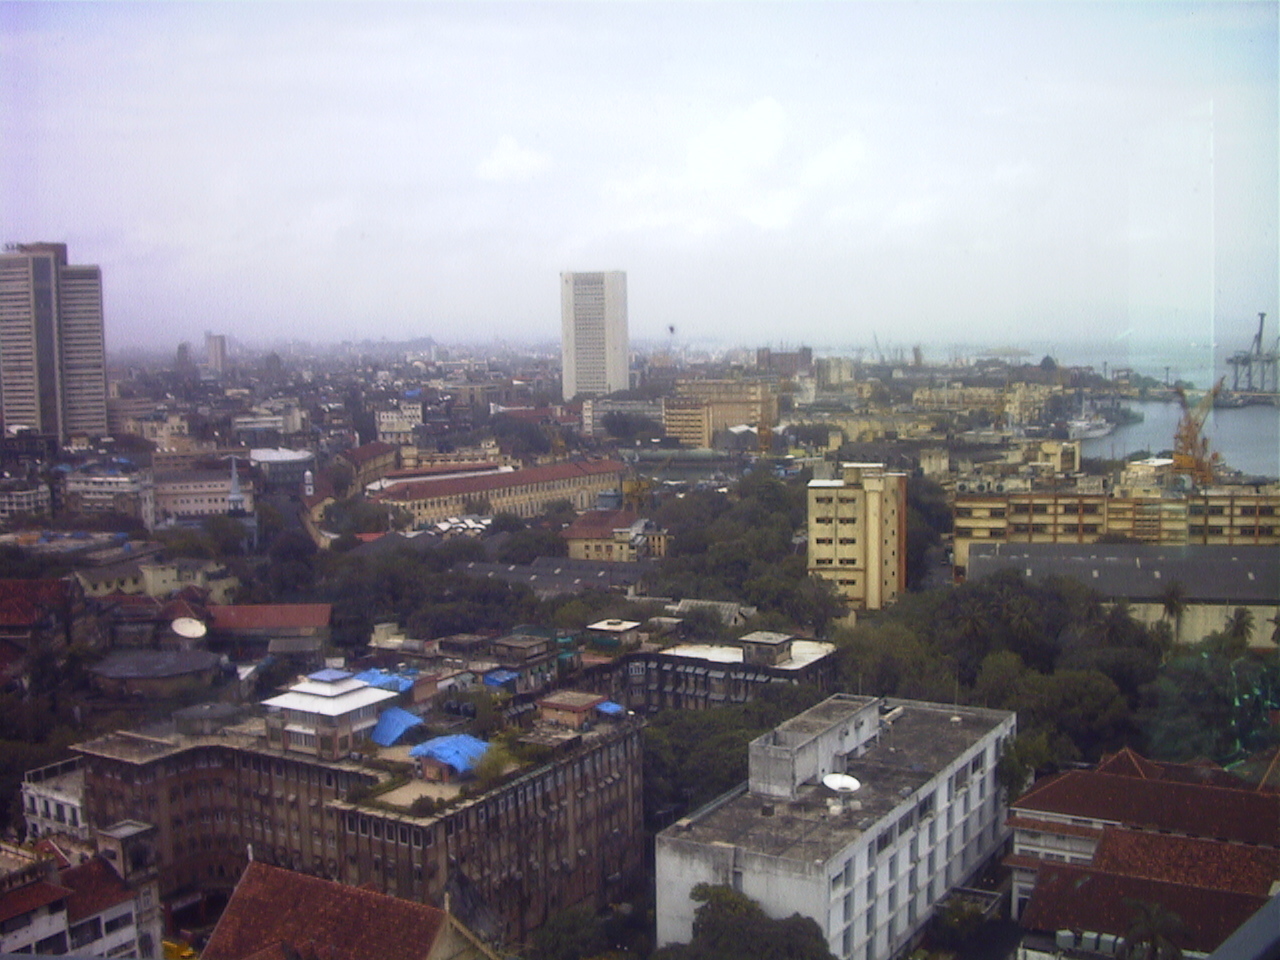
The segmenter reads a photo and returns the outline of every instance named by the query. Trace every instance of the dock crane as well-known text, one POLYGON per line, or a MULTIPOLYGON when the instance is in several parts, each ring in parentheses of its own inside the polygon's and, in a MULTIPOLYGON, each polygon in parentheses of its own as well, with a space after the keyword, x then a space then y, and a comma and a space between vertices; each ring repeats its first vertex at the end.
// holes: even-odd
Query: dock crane
POLYGON ((1173 472, 1188 475, 1196 485, 1208 485, 1214 482, 1217 468, 1221 458, 1219 453, 1209 451, 1208 439, 1203 436, 1204 423, 1224 385, 1223 377, 1193 405, 1180 385, 1175 389, 1183 413, 1175 431, 1173 458, 1173 472))
POLYGON ((1243 369, 1245 382, 1243 388, 1244 392, 1264 394, 1280 391, 1277 372, 1280 367, 1280 339, 1272 349, 1266 349, 1263 342, 1265 313, 1259 313, 1257 331, 1248 350, 1238 352, 1226 359, 1233 371, 1233 392, 1238 393, 1242 392, 1241 373, 1243 369), (1255 383, 1255 368, 1258 376, 1255 383))

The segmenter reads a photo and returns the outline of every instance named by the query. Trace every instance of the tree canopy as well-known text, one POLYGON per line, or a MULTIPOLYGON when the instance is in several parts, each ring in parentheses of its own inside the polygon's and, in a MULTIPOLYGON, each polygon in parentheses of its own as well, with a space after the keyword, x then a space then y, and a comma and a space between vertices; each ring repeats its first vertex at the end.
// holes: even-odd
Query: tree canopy
POLYGON ((692 899, 702 904, 695 913, 692 940, 687 944, 666 946, 654 952, 651 960, 834 960, 820 926, 813 919, 796 914, 784 919, 771 919, 758 903, 729 887, 698 884, 691 893, 692 899))

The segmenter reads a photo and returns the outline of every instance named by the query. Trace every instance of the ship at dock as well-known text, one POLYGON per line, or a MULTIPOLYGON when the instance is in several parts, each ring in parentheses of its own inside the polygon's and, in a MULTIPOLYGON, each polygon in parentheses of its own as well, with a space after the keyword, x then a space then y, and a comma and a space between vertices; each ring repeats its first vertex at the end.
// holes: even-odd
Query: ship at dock
POLYGON ((1096 414, 1089 414, 1076 417, 1067 422, 1068 440, 1084 440, 1095 439, 1107 436, 1117 428, 1115 424, 1096 414))

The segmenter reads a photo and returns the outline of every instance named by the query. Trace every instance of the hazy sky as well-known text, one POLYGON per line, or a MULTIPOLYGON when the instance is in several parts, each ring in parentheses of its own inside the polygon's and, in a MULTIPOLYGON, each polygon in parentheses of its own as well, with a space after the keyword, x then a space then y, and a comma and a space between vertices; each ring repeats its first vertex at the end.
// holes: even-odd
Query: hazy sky
POLYGON ((0 240, 66 240, 73 260, 103 266, 109 348, 148 342, 165 348, 210 330, 249 340, 432 336, 441 341, 558 338, 560 270, 627 270, 632 337, 662 340, 671 324, 679 341, 781 346, 857 344, 1143 336, 1249 339, 1259 310, 1278 316, 1277 3, 527 3, 310 4, 0 3, 0 240))

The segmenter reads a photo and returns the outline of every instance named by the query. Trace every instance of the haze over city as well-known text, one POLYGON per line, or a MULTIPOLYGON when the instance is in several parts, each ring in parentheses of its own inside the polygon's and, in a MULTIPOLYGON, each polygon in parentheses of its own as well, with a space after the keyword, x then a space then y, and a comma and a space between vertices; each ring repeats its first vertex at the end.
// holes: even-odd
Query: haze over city
POLYGON ((1247 340, 1258 310, 1275 317, 1277 281, 1277 4, 804 4, 164 5, 0 4, 0 61, 4 62, 2 240, 63 240, 77 261, 102 265, 108 347, 166 346, 213 329, 243 340, 434 337, 438 340, 558 337, 561 270, 626 270, 632 339, 833 345, 880 342, 1108 340, 1130 335, 1186 341, 1247 340))

